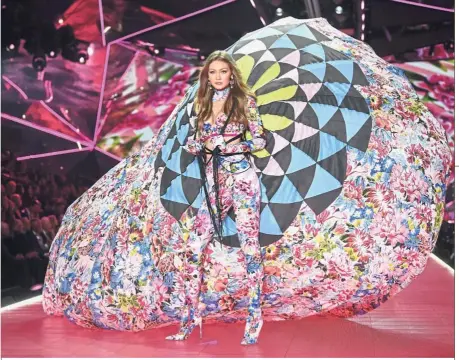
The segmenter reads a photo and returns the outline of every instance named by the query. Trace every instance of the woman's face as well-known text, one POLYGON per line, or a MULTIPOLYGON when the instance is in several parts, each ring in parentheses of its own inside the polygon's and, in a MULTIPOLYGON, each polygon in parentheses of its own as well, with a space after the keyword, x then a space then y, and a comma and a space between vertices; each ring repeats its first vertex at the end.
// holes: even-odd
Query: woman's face
POLYGON ((209 69, 208 75, 210 83, 211 83, 212 87, 218 90, 222 90, 229 86, 231 78, 232 73, 230 67, 226 62, 219 60, 215 60, 210 64, 209 69))

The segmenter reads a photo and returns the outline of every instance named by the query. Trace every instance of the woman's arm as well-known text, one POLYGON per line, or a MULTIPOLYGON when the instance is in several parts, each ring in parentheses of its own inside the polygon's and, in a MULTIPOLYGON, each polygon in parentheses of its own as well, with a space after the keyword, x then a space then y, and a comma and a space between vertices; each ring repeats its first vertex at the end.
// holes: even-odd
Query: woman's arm
POLYGON ((265 139, 263 126, 256 103, 255 99, 249 96, 248 101, 248 129, 252 135, 252 139, 243 141, 233 144, 228 144, 221 140, 219 145, 222 152, 226 154, 246 152, 254 152, 260 150, 264 148, 266 144, 266 139, 265 139))

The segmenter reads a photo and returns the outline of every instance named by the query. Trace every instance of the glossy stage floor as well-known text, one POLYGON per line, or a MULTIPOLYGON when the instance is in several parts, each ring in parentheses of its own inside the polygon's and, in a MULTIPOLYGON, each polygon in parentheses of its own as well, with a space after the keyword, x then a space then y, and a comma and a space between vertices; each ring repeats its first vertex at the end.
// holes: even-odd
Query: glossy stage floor
POLYGON ((239 345, 243 331, 243 324, 211 324, 203 327, 203 340, 199 339, 197 330, 186 342, 165 342, 164 337, 174 332, 177 327, 169 327, 136 333, 84 329, 72 324, 67 319, 45 316, 38 297, 24 305, 18 304, 2 309, 2 328, 1 357, 8 357, 379 357, 454 357, 454 271, 432 255, 425 272, 405 290, 371 313, 350 319, 312 317, 296 321, 266 322, 257 345, 245 347, 239 345))

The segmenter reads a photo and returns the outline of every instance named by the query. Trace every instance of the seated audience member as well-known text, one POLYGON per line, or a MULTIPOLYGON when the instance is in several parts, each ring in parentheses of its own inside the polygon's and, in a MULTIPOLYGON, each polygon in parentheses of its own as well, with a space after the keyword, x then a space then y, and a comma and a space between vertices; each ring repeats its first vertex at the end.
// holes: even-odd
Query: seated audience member
POLYGON ((49 218, 51 225, 52 223, 53 233, 56 235, 59 228, 59 223, 56 216, 55 215, 51 215, 47 217, 49 218))
POLYGON ((48 260, 44 253, 41 249, 36 239, 26 235, 25 229, 21 220, 16 220, 14 224, 12 241, 9 247, 9 250, 12 255, 22 255, 26 260, 31 273, 36 283, 42 284, 43 282, 48 263, 48 260))
POLYGON ((41 219, 41 223, 43 231, 43 234, 46 238, 46 240, 49 246, 50 246, 56 234, 53 227, 49 216, 47 217, 42 217, 41 219))
POLYGON ((22 216, 25 217, 29 218, 30 220, 39 218, 42 211, 42 207, 41 203, 38 199, 34 199, 29 207, 24 209, 23 213, 22 211, 22 216))
POLYGON ((1 270, 2 290, 10 286, 19 286, 23 288, 28 288, 34 283, 26 260, 23 254, 12 254, 9 249, 13 241, 8 224, 2 221, 1 226, 1 270))
POLYGON ((49 236, 45 234, 42 225, 42 221, 39 219, 32 219, 31 221, 31 225, 32 233, 34 237, 34 240, 38 245, 43 254, 47 254, 49 251, 49 245, 53 239, 49 236))
POLYGON ((15 181, 12 180, 8 181, 8 182, 6 186, 6 195, 7 195, 10 200, 12 196, 16 191, 16 186, 17 186, 15 181))
POLYGON ((22 200, 21 195, 17 194, 13 194, 11 197, 12 202, 14 205, 13 212, 15 219, 22 219, 23 215, 22 211, 24 210, 22 200))

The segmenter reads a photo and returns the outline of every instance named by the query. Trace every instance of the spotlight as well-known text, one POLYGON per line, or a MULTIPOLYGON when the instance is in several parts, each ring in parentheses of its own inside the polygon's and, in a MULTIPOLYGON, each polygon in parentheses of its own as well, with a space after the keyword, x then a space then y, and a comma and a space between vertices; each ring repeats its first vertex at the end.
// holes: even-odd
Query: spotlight
POLYGON ((156 46, 152 45, 154 46, 148 46, 146 49, 151 55, 156 56, 164 56, 165 52, 165 48, 164 47, 156 46))
POLYGON ((33 57, 32 64, 33 68, 38 72, 43 71, 45 68, 47 64, 46 57, 44 54, 38 54, 33 57))
POLYGON ((343 7, 341 6, 337 6, 335 9, 336 14, 340 15, 343 14, 343 7))
POLYGON ((455 41, 451 40, 444 43, 444 45, 445 49, 448 50, 454 50, 454 42, 455 41))
POLYGON ((55 51, 51 50, 48 54, 49 57, 52 58, 56 58, 58 54, 57 55, 57 51, 55 51))
POLYGON ((58 20, 58 24, 61 25, 65 24, 64 23, 64 19, 63 18, 59 18, 58 20))
POLYGON ((279 8, 276 9, 276 16, 278 17, 282 17, 283 15, 283 9, 279 7, 279 8))
POLYGON ((14 50, 16 48, 15 44, 10 44, 8 47, 9 50, 14 50))
POLYGON ((87 50, 88 54, 88 56, 92 56, 94 53, 94 45, 92 44, 90 44, 87 50))

